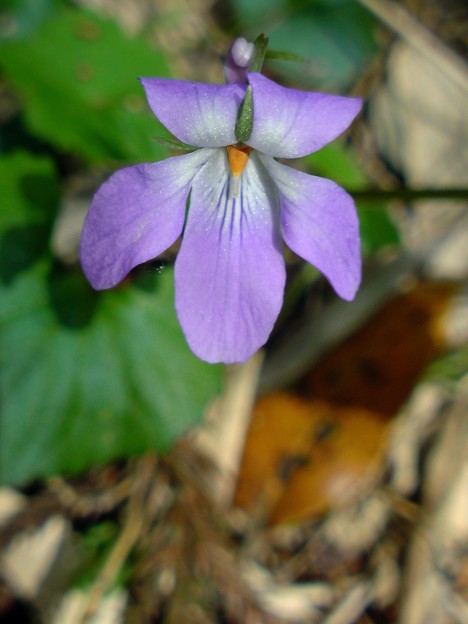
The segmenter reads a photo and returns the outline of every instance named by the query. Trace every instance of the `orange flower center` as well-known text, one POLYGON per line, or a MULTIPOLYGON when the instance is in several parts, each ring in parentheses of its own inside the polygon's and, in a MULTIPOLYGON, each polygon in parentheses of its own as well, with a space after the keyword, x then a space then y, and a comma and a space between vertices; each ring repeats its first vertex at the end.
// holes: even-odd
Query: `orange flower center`
POLYGON ((251 149, 250 147, 238 147, 234 145, 229 145, 231 146, 227 146, 228 164, 231 172, 234 177, 239 177, 243 171, 247 163, 251 149))

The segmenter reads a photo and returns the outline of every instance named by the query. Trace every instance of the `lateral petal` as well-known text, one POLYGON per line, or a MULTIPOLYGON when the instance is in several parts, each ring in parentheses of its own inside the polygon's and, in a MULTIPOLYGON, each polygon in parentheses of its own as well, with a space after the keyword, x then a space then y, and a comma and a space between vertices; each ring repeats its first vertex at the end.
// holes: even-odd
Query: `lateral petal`
POLYGON ((281 308, 285 279, 285 272, 279 231, 277 194, 256 155, 252 154, 240 178, 237 197, 231 197, 230 178, 225 154, 219 153, 215 159, 210 160, 194 179, 189 212, 183 242, 175 264, 175 300, 178 317, 190 347, 198 357, 212 363, 217 362, 231 363, 245 361, 266 342, 281 308))
POLYGON ((201 147, 217 147, 230 145, 236 142, 235 131, 237 112, 244 96, 247 85, 235 84, 220 85, 199 83, 181 80, 154 78, 141 78, 148 102, 154 114, 169 131, 180 140, 191 145, 201 147))
POLYGON ((320 270, 327 278, 339 296, 347 300, 353 300, 361 279, 361 264, 359 226, 357 215, 353 199, 346 191, 330 180, 306 174, 280 164, 269 157, 263 156, 262 161, 279 189, 280 197, 282 231, 285 242, 293 251, 320 270))
POLYGON ((193 178, 202 166, 213 156, 214 150, 199 150, 190 154, 176 157, 152 164, 142 164, 122 169, 113 174, 96 192, 84 223, 80 244, 80 257, 83 270, 94 289, 111 288, 123 279, 132 268, 157 256, 170 246, 181 233, 184 221, 186 202, 193 178))
POLYGON ((341 134, 351 123, 362 107, 362 99, 311 92, 306 92, 283 87, 258 73, 249 73, 248 78, 253 91, 253 104, 254 116, 253 131, 247 143, 252 147, 271 156, 285 158, 298 158, 318 150, 341 134))

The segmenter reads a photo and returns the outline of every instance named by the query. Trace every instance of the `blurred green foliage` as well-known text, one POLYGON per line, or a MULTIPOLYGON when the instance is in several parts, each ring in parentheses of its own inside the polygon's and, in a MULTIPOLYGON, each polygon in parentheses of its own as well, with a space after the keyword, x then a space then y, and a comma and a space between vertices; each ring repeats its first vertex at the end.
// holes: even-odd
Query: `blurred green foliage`
POLYGON ((175 315, 173 301, 173 276, 170 268, 154 276, 155 288, 140 288, 137 283, 103 293, 93 292, 79 269, 65 266, 53 258, 48 248, 48 233, 58 201, 58 184, 52 163, 45 158, 16 152, 0 159, 0 195, 2 202, 0 225, 0 352, 2 407, 0 447, 0 473, 2 482, 22 482, 58 471, 76 471, 112 458, 153 449, 166 449, 186 427, 199 419, 206 401, 219 389, 219 368, 205 365, 192 354, 186 344, 175 315))
POLYGON ((91 160, 113 159, 124 160, 158 160, 166 155, 165 150, 152 140, 152 136, 161 132, 161 126, 148 112, 142 89, 136 78, 149 75, 168 76, 168 71, 163 52, 153 49, 142 39, 125 37, 113 22, 99 18, 91 13, 60 7, 28 38, 6 42, 0 45, 1 65, 5 74, 25 104, 24 110, 25 122, 32 133, 65 151, 72 151, 91 160))
MULTIPOLYGON (((119 528, 116 523, 109 521, 105 521, 91 526, 82 535, 82 539, 80 543, 83 564, 78 572, 74 585, 77 588, 81 588, 85 590, 90 587, 95 580, 115 544, 115 542, 119 535, 119 528)), ((126 580, 126 576, 129 571, 128 564, 121 567, 117 577, 114 581, 113 585, 117 587, 123 586, 126 580)))
POLYGON ((376 44, 374 38, 374 18, 356 0, 256 0, 236 0, 231 3, 233 11, 236 31, 243 33, 252 40, 258 33, 259 28, 269 36, 271 49, 292 53, 309 60, 308 64, 298 64, 285 61, 272 61, 270 67, 285 80, 294 80, 304 88, 313 88, 317 87, 337 90, 346 88, 359 76, 376 51, 376 44))
MULTIPOLYGON (((0 386, 2 409, 0 427, 0 482, 23 483, 56 472, 74 472, 116 457, 167 447, 190 425, 198 421, 208 400, 220 389, 221 368, 201 363, 188 349, 175 316, 173 301, 173 276, 171 267, 159 272, 148 268, 112 291, 97 293, 90 288, 79 267, 54 257, 49 240, 56 217, 64 204, 63 189, 68 182, 69 169, 89 177, 90 169, 126 162, 157 161, 168 154, 152 137, 166 132, 148 111, 138 76, 169 76, 165 50, 152 48, 143 36, 129 38, 112 22, 63 0, 4 0, 0 6, 0 116, 7 120, 0 128, 0 386)), ((271 33, 271 45, 312 59, 305 73, 303 64, 275 64, 290 85, 299 74, 303 79, 298 84, 306 88, 308 82, 329 83, 341 88, 350 83, 374 49, 369 18, 355 2, 338 1, 301 3, 288 0, 253 3, 242 0, 231 5, 241 34, 271 33)), ((306 159, 308 171, 329 177, 350 188, 363 187, 367 179, 344 144, 338 143, 306 159)), ((371 251, 396 239, 395 230, 382 211, 362 207, 364 248, 371 251)))
POLYGON ((6 41, 23 40, 35 32, 35 31, 48 16, 56 9, 59 4, 60 0, 3 0, 0 9, 0 42, 6 41))

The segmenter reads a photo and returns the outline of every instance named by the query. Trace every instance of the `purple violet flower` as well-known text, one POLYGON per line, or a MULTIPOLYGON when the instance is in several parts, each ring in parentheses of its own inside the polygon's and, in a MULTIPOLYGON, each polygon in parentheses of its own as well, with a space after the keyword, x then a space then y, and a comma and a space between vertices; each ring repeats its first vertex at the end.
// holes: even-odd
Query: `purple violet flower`
POLYGON ((267 341, 282 306, 285 276, 281 237, 294 252, 321 270, 341 298, 352 300, 360 283, 361 267, 358 220, 352 198, 334 182, 295 170, 278 162, 274 158, 299 158, 319 149, 345 131, 361 108, 361 99, 284 88, 259 73, 245 72, 253 51, 245 40, 231 48, 226 65, 226 77, 232 84, 216 85, 157 78, 141 78, 150 107, 155 115, 178 140, 201 149, 152 164, 140 164, 117 171, 97 191, 84 224, 80 249, 82 268, 94 289, 111 288, 123 279, 132 268, 161 254, 183 233, 183 241, 175 263, 175 305, 181 326, 193 353, 207 362, 243 363, 267 341), (253 96, 253 129, 246 143, 239 146, 235 133, 237 115, 248 85, 242 80, 248 80, 253 96), (190 205, 186 219, 186 203, 190 195, 190 205))

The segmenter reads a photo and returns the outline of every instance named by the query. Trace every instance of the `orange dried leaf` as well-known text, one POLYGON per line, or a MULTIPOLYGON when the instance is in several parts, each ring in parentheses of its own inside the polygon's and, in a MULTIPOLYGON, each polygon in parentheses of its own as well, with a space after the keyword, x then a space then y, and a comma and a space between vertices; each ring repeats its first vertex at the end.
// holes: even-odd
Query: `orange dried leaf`
POLYGON ((301 387, 306 396, 323 399, 337 405, 362 407, 392 417, 408 398, 417 380, 427 366, 444 347, 444 335, 441 327, 444 314, 455 291, 451 285, 439 284, 421 284, 411 291, 395 298, 362 329, 326 357, 307 377, 301 387))
POLYGON ((291 395, 278 393, 266 397, 258 402, 254 410, 251 426, 246 443, 235 502, 240 506, 273 522, 310 519, 333 507, 345 504, 368 487, 377 470, 384 446, 386 430, 385 422, 374 414, 360 410, 334 410, 322 402, 305 401, 291 395))
POLYGON ((395 298, 360 331, 341 345, 309 373, 300 387, 309 399, 283 393, 272 394, 260 400, 255 407, 245 447, 235 502, 260 518, 271 522, 298 521, 314 518, 330 509, 346 504, 370 488, 380 472, 389 420, 405 402, 424 369, 445 345, 442 321, 454 292, 452 285, 420 284, 411 291, 395 298))

